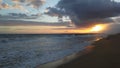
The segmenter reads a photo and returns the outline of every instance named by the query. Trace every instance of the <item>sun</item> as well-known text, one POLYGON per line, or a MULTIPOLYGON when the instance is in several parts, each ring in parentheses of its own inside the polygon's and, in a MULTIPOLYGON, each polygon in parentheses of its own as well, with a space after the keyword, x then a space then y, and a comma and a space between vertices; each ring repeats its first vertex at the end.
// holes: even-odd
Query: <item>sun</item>
POLYGON ((96 26, 92 27, 91 31, 94 32, 98 32, 102 31, 104 27, 101 25, 94 25, 96 26))

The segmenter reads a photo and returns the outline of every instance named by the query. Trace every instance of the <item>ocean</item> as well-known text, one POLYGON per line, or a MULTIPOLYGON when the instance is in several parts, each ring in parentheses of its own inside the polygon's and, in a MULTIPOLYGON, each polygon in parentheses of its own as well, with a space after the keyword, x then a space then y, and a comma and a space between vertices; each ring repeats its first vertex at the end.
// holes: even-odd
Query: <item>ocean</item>
POLYGON ((70 34, 54 34, 48 35, 42 34, 38 35, 40 34, 35 35, 37 34, 1 34, 0 37, 0 68, 34 68, 38 65, 43 65, 41 64, 49 63, 54 61, 59 60, 67 56, 77 53, 81 51, 87 46, 91 45, 92 42, 96 41, 102 37, 101 35, 91 34, 93 35, 86 34, 88 35, 70 34))

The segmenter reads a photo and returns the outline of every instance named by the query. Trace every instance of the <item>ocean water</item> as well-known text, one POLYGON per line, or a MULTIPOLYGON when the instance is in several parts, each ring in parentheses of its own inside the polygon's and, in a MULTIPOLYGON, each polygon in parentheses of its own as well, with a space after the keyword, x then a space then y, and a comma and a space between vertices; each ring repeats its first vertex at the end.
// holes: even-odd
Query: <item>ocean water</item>
POLYGON ((5 34, 7 35, 0 35, 0 68, 35 68, 36 66, 41 64, 41 65, 49 62, 53 62, 53 61, 61 59, 65 57, 81 51, 87 46, 91 44, 93 42, 101 38, 101 36, 97 35, 67 35, 23 35, 25 34, 21 35, 17 34, 18 35, 7 34, 9 35, 5 34))

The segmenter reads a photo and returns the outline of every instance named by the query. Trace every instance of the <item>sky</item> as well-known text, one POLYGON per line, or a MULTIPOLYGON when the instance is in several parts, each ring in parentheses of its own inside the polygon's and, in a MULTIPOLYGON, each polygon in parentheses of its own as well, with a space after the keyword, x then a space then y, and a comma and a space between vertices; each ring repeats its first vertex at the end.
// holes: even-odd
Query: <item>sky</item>
POLYGON ((110 0, 73 0, 75 1, 71 0, 0 0, 0 33, 2 34, 7 33, 14 34, 19 33, 17 34, 22 34, 26 33, 31 34, 37 34, 35 33, 41 34, 48 33, 46 34, 57 33, 96 33, 95 31, 91 32, 91 30, 94 26, 103 24, 102 25, 103 28, 104 26, 104 31, 100 31, 97 33, 102 32, 113 33, 112 31, 117 31, 115 32, 114 33, 119 32, 118 30, 120 29, 118 25, 119 25, 120 19, 119 13, 120 15, 120 0, 111 0, 111 2, 108 1, 110 0), (62 19, 62 23, 61 21, 62 19), (104 6, 106 7, 103 7, 104 6))
MULTIPOLYGON (((57 22, 57 17, 52 17, 45 15, 43 15, 43 14, 47 7, 51 7, 55 6, 58 2, 60 0, 45 0, 47 1, 43 0, 41 1, 39 0, 34 0, 36 1, 40 1, 41 2, 45 5, 41 5, 41 4, 40 2, 40 5, 38 6, 37 6, 33 4, 32 4, 29 6, 24 3, 25 2, 21 3, 20 0, 1 0, 1 4, 3 5, 0 5, 4 7, 1 7, 0 14, 4 15, 8 15, 10 13, 21 13, 25 14, 29 16, 33 14, 36 15, 40 15, 35 19, 31 19, 31 21, 35 21, 42 22, 40 21, 51 22, 57 22), (51 19, 52 19, 52 21, 48 20, 51 19), (43 17, 40 16, 41 14, 42 16, 43 17)), ((26 1, 28 0, 25 1, 29 2, 31 0, 26 1)), ((27 19, 26 19, 24 20, 29 20, 27 19)))

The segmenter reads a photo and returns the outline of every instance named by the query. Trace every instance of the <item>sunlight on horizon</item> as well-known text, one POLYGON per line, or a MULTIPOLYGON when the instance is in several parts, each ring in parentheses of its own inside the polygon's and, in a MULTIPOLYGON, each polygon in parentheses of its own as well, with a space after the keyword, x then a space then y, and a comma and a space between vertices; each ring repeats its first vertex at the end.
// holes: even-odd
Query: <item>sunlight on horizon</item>
POLYGON ((91 27, 93 28, 89 31, 94 32, 100 32, 105 29, 105 25, 97 24, 99 25, 95 25, 94 27, 91 27))
POLYGON ((43 34, 41 33, 46 34, 61 33, 100 33, 104 30, 106 30, 105 26, 106 28, 106 24, 98 24, 96 25, 91 27, 85 28, 77 28, 69 27, 69 28, 66 26, 0 26, 0 30, 1 28, 0 32, 3 33, 26 33, 24 34, 28 33, 32 33, 43 34))

